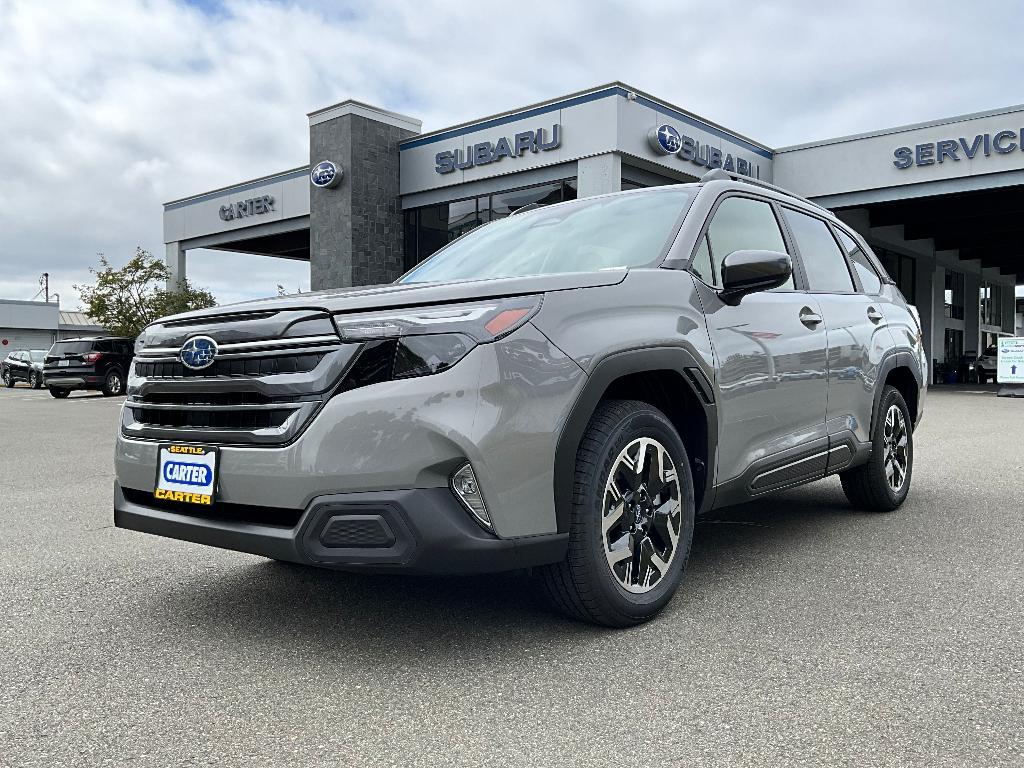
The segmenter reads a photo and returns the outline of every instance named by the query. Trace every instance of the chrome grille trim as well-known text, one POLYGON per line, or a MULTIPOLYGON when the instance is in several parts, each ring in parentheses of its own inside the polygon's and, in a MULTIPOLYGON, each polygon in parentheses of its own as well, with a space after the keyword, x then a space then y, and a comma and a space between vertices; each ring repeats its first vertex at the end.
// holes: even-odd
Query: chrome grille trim
MULTIPOLYGON (((245 342, 224 343, 218 345, 218 358, 236 353, 253 352, 274 352, 295 349, 306 351, 312 346, 336 347, 341 345, 341 339, 335 335, 321 335, 323 336, 269 339, 245 342)), ((144 348, 136 355, 136 359, 143 360, 147 362, 160 362, 162 357, 171 360, 179 360, 180 347, 155 347, 144 348)))

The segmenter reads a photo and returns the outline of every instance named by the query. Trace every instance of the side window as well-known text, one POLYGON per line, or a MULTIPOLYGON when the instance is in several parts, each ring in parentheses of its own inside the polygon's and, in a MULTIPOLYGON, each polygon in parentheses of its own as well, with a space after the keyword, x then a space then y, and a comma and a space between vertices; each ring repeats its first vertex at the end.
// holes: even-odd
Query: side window
MULTIPOLYGON (((721 263, 728 255, 738 250, 767 250, 786 253, 786 246, 772 207, 767 202, 741 197, 730 197, 720 204, 708 229, 707 238, 710 251, 709 259, 713 280, 707 281, 716 287, 721 287, 721 263)), ((775 290, 794 290, 792 275, 787 282, 775 290)))
POLYGON ((113 351, 112 347, 111 342, 107 341, 98 341, 93 343, 93 349, 98 352, 108 353, 113 351))
POLYGON ((865 293, 870 294, 878 294, 881 290, 881 281, 866 255, 853 239, 841 230, 837 229, 841 243, 856 271, 865 293))
POLYGON ((854 291, 854 285, 844 256, 832 235, 828 226, 824 221, 788 208, 784 208, 784 216, 792 231, 807 276, 809 290, 817 292, 848 293, 854 291))
POLYGON ((694 254, 690 267, 693 272, 702 280, 709 285, 717 285, 715 274, 711 260, 711 256, 708 242, 707 235, 702 236, 698 247, 694 254))

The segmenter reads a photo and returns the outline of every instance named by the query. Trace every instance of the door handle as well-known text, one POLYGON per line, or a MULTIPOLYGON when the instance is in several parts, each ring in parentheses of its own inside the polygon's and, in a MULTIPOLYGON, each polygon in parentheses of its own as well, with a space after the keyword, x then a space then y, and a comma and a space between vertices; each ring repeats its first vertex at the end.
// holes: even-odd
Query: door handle
POLYGON ((821 315, 813 311, 808 306, 801 309, 799 316, 800 322, 806 326, 812 328, 822 322, 822 318, 821 315))
POLYGON ((869 320, 873 323, 878 324, 884 320, 884 316, 877 310, 873 307, 869 307, 867 311, 867 316, 869 320))

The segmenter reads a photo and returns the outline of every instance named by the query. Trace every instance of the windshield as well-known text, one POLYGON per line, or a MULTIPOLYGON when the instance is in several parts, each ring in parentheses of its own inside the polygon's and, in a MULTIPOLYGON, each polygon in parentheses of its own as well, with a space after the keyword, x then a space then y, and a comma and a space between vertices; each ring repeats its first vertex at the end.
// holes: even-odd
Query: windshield
POLYGON ((32 362, 43 362, 47 353, 43 350, 31 350, 29 353, 32 362))
POLYGON ((657 262, 693 197, 692 187, 669 186, 625 194, 584 199, 543 208, 532 212, 511 216, 475 229, 446 247, 401 278, 400 283, 439 282, 575 272, 586 272, 612 268, 653 265, 657 262))

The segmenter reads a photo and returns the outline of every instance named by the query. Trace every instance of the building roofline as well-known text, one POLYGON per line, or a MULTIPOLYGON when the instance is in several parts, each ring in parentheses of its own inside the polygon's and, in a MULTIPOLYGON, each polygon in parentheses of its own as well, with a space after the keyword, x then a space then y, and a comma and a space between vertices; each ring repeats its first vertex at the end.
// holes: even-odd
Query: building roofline
POLYGON ((1018 104, 984 111, 937 119, 850 135, 787 146, 775 149, 774 153, 781 153, 884 136, 967 121, 1024 111, 1024 104, 1018 104))
POLYGON ((59 302, 51 302, 28 300, 4 299, 0 298, 0 305, 9 305, 14 304, 14 305, 37 306, 51 306, 57 308, 59 312, 59 302))
POLYGON ((771 147, 649 94, 620 81, 608 83, 503 112, 418 135, 399 142, 399 150, 420 146, 475 131, 561 108, 568 102, 579 103, 614 96, 630 98, 631 93, 638 102, 678 118, 695 126, 742 144, 747 144, 755 152, 771 158, 771 147))
POLYGON ((307 113, 310 126, 347 114, 356 114, 410 130, 418 134, 422 127, 422 120, 379 107, 354 99, 345 100, 307 113))
POLYGON ((274 173, 268 175, 195 194, 163 203, 163 207, 173 206, 196 201, 200 198, 204 198, 212 196, 217 196, 230 191, 264 184, 279 178, 292 177, 309 172, 311 166, 308 164, 288 170, 274 173))

